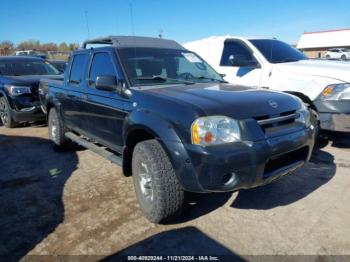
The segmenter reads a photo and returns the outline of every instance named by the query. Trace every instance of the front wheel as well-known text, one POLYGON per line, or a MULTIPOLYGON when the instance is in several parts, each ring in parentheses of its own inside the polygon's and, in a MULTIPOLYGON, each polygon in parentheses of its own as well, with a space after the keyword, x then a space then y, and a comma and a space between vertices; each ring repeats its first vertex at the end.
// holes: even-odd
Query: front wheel
POLYGON ((147 140, 137 144, 134 149, 132 161, 132 173, 135 191, 141 209, 148 220, 154 223, 159 223, 174 218, 181 213, 184 200, 184 192, 179 182, 169 158, 162 146, 157 140, 147 140))
POLYGON ((13 128, 17 126, 19 124, 13 120, 11 113, 10 107, 5 97, 1 96, 3 97, 0 97, 0 115, 1 121, 5 127, 9 128, 13 128))
POLYGON ((342 55, 341 58, 342 61, 345 61, 346 60, 346 56, 344 55, 342 55))

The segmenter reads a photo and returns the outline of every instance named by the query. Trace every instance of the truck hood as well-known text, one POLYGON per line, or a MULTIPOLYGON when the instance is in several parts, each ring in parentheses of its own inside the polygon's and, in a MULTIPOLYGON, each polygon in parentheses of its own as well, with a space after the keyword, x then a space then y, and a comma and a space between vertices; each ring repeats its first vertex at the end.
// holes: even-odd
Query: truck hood
POLYGON ((237 119, 242 119, 270 115, 276 115, 285 112, 296 110, 300 108, 300 102, 293 96, 284 93, 266 90, 257 89, 241 86, 236 86, 227 84, 205 83, 200 83, 192 85, 177 85, 143 89, 146 93, 154 95, 160 98, 170 100, 177 103, 180 106, 189 106, 196 107, 198 111, 205 115, 225 115, 237 119))
POLYGON ((305 75, 322 77, 326 77, 339 82, 350 82, 350 63, 337 61, 317 60, 299 60, 301 61, 293 62, 276 64, 276 67, 279 71, 288 73, 305 75))

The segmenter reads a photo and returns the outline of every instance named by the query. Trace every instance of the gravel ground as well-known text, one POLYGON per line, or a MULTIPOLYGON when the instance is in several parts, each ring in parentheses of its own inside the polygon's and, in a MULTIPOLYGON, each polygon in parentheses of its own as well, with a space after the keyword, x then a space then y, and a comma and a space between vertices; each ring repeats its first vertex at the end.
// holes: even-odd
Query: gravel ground
MULTIPOLYGON (((327 255, 328 259, 333 259, 332 255, 350 255, 350 148, 349 137, 345 136, 320 149, 315 150, 311 162, 293 174, 266 186, 232 193, 200 194, 187 194, 185 212, 175 223, 167 225, 155 225, 148 222, 142 215, 136 201, 131 178, 123 176, 119 167, 91 152, 78 147, 66 152, 54 152, 48 140, 47 128, 42 126, 31 126, 12 129, 0 128, 0 255, 9 255, 12 260, 35 260, 53 258, 39 255, 67 255, 63 258, 70 258, 95 261, 104 258, 111 260, 123 260, 129 255, 221 255, 231 261, 235 259, 262 260, 268 261, 272 258, 267 255, 315 255, 303 257, 317 260, 318 255, 327 255)), ((298 260, 302 257, 289 256, 298 260)))

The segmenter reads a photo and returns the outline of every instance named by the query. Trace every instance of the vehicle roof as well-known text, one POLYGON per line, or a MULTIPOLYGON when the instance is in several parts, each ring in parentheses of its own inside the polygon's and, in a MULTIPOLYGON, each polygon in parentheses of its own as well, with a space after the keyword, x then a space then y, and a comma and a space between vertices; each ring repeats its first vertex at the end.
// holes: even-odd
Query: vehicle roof
POLYGON ((0 61, 26 61, 30 60, 35 61, 41 61, 45 60, 39 57, 31 56, 2 56, 4 57, 0 57, 0 61))
POLYGON ((271 37, 266 37, 250 36, 245 37, 241 36, 229 36, 225 39, 228 40, 234 39, 247 40, 278 40, 278 39, 271 37))
POLYGON ((186 49, 175 41, 166 39, 149 37, 135 36, 107 36, 109 37, 99 38, 88 40, 83 43, 82 48, 85 49, 87 45, 100 44, 111 45, 118 48, 133 47, 148 47, 157 48, 180 49, 186 49))

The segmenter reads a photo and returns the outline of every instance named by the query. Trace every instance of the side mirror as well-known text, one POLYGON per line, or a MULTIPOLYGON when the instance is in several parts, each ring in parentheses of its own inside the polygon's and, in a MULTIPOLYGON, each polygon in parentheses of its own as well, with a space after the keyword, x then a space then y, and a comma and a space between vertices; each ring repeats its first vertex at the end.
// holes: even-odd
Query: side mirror
POLYGON ((122 88, 119 88, 117 80, 115 76, 111 75, 100 75, 102 76, 97 76, 95 84, 95 88, 100 90, 107 91, 115 91, 122 88))
POLYGON ((229 59, 230 64, 235 67, 241 67, 256 68, 260 68, 260 66, 258 62, 254 59, 255 60, 250 60, 245 57, 247 56, 241 55, 230 55, 228 59, 229 59))

